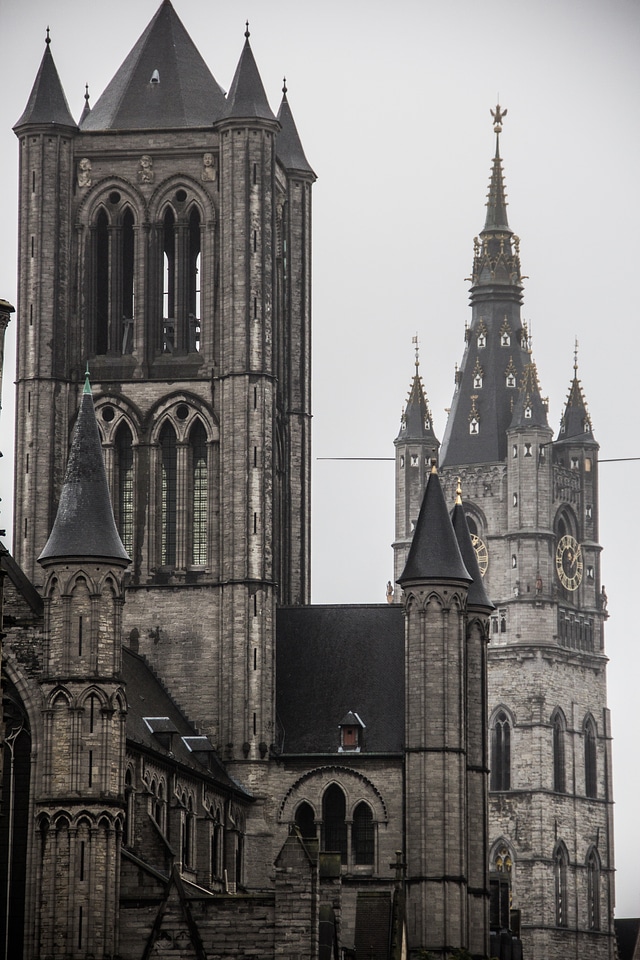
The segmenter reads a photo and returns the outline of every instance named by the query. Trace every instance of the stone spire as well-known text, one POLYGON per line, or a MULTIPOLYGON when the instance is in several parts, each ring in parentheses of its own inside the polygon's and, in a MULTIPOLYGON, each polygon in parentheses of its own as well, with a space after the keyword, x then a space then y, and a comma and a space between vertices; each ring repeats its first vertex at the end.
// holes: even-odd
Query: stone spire
POLYGON ((50 49, 51 39, 47 27, 46 47, 31 93, 24 111, 14 127, 16 134, 22 128, 29 125, 53 124, 77 129, 77 125, 72 117, 50 49))
POLYGON ((445 501, 435 464, 429 477, 404 571, 397 581, 402 585, 414 581, 430 581, 455 580, 469 583, 472 579, 464 563, 445 501))
POLYGON ((591 421, 581 383, 578 377, 578 343, 576 339, 574 354, 574 373, 561 422, 557 441, 571 440, 594 440, 591 421))
POLYGON ((41 564, 64 558, 100 558, 127 565, 130 561, 122 543, 115 524, 106 475, 102 450, 87 371, 79 412, 73 433, 67 467, 55 521, 49 538, 39 558, 41 564))
POLYGON ((287 95, 286 78, 283 82, 282 99, 277 117, 281 127, 276 139, 276 154, 278 159, 287 170, 294 170, 301 173, 310 174, 315 178, 315 174, 307 161, 290 107, 288 102, 287 95))
POLYGON ((249 41, 250 34, 247 21, 245 36, 245 42, 227 98, 224 114, 224 119, 257 119, 277 121, 269 105, 262 82, 249 41))

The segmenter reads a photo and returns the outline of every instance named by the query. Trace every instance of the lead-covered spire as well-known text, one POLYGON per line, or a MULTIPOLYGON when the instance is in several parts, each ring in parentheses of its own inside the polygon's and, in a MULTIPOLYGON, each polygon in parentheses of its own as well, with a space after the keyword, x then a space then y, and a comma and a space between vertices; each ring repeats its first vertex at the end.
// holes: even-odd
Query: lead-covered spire
POLYGON ((43 564, 62 558, 99 558, 117 562, 126 566, 130 561, 116 528, 109 492, 102 450, 87 370, 80 407, 73 433, 67 467, 53 528, 43 551, 38 559, 43 564))
POLYGON ((278 159, 286 169, 300 173, 312 175, 315 180, 315 174, 307 161, 287 97, 286 78, 283 82, 282 99, 277 117, 281 127, 276 139, 276 154, 278 159))
POLYGON ((466 348, 460 368, 456 375, 456 387, 442 445, 440 463, 446 466, 502 461, 506 455, 506 432, 511 424, 519 387, 530 359, 527 333, 521 318, 522 288, 519 253, 519 239, 509 227, 506 211, 506 197, 500 152, 500 139, 505 111, 498 105, 491 111, 496 139, 484 229, 474 240, 474 255, 470 295, 472 318, 466 329, 466 348))

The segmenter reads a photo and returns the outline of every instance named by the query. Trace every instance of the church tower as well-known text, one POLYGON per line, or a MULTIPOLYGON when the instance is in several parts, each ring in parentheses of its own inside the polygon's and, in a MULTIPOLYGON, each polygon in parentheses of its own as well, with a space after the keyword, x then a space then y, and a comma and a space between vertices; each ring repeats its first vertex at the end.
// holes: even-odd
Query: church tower
POLYGON ((469 950, 474 957, 486 957, 488 944, 487 834, 486 727, 486 645, 490 604, 486 598, 464 515, 456 505, 453 525, 433 463, 405 567, 400 577, 405 615, 405 769, 406 904, 409 952, 415 957, 422 951, 445 957, 453 950, 469 950))
POLYGON ((89 383, 87 374, 55 522, 39 561, 45 570, 45 617, 43 669, 40 681, 43 706, 43 756, 40 760, 34 808, 36 828, 32 838, 32 854, 36 859, 36 884, 28 886, 33 921, 26 925, 33 942, 28 945, 28 956, 43 956, 59 952, 70 957, 111 957, 118 952, 118 901, 121 835, 123 822, 126 698, 121 676, 121 614, 123 602, 122 578, 129 561, 115 526, 89 383))
POLYGON ((542 398, 526 325, 521 320, 522 285, 518 239, 509 226, 499 144, 504 113, 497 107, 494 114, 496 141, 484 229, 474 243, 471 298, 472 316, 440 457, 443 488, 452 498, 460 476, 464 493, 462 504, 475 544, 487 594, 493 602, 488 657, 490 871, 491 877, 508 885, 512 910, 495 908, 491 926, 521 931, 524 955, 533 958, 593 957, 609 960, 614 954, 613 921, 613 856, 610 721, 607 707, 604 638, 606 602, 601 584, 597 489, 597 448, 577 372, 577 362, 559 434, 554 441, 548 422, 547 402, 542 398))
POLYGON ((226 98, 168 0, 164 2, 92 109, 88 100, 78 124, 71 117, 52 58, 49 41, 27 108, 15 127, 21 151, 20 299, 14 543, 18 562, 37 585, 43 579, 36 562, 54 518, 86 357, 94 380, 96 411, 117 527, 132 562, 126 586, 125 636, 167 675, 172 690, 228 761, 252 762, 266 759, 274 737, 274 641, 276 604, 310 601, 310 430, 311 188, 315 176, 304 155, 285 90, 277 117, 269 105, 246 31, 244 47, 226 98))

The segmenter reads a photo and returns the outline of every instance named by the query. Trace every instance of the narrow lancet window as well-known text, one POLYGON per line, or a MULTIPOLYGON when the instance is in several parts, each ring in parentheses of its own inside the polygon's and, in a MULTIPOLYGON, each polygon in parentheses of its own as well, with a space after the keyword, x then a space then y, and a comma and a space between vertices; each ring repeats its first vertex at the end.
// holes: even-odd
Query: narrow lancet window
POLYGON ((177 514, 176 507, 177 485, 177 452, 176 437, 173 427, 169 424, 165 424, 160 435, 161 461, 161 562, 163 566, 175 566, 176 558, 176 524, 177 514))
POLYGON ((192 563, 196 565, 204 565, 207 561, 207 507, 208 499, 207 495, 208 475, 207 449, 206 434, 203 425, 198 421, 191 430, 190 439, 192 462, 192 563))
POLYGON ((133 532, 134 522, 133 499, 134 480, 133 475, 133 449, 131 432, 126 424, 122 424, 118 430, 115 443, 117 481, 116 502, 116 519, 121 539, 127 553, 132 557, 133 549, 133 532))
POLYGON ((505 711, 501 710, 496 715, 491 733, 491 777, 490 789, 496 791, 510 790, 510 772, 511 750, 510 739, 511 729, 509 719, 505 711))
POLYGON ((102 209, 97 218, 95 232, 95 294, 94 313, 95 335, 95 350, 97 355, 104 355, 108 352, 109 336, 109 232, 107 213, 102 209))

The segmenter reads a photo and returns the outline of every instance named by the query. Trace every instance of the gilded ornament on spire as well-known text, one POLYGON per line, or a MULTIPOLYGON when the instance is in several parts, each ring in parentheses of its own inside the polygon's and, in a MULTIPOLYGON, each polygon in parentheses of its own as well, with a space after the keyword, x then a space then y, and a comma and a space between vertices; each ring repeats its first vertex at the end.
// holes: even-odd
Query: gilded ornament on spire
POLYGON ((495 112, 492 108, 490 111, 492 116, 494 120, 494 132, 497 134, 501 133, 502 129, 502 125, 503 119, 507 114, 507 109, 502 110, 502 109, 499 103, 496 105, 495 112))

